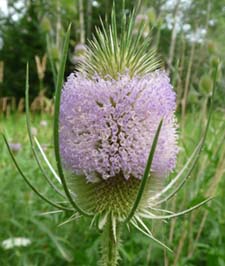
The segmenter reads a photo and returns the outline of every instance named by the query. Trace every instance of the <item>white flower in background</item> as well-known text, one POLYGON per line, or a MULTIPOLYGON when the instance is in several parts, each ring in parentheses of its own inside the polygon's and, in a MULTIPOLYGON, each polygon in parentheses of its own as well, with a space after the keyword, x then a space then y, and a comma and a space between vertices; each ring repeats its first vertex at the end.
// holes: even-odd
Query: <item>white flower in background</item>
POLYGON ((12 238, 14 237, 10 238, 9 238, 3 241, 1 245, 4 250, 7 250, 12 249, 16 247, 25 247, 31 244, 31 240, 27 238, 22 237, 18 237, 12 238))
POLYGON ((47 127, 48 123, 46 120, 41 120, 40 122, 40 126, 45 127, 47 127))
POLYGON ((31 133, 33 136, 37 136, 37 128, 33 127, 31 127, 31 133))
POLYGON ((215 26, 216 22, 216 20, 215 19, 211 19, 208 21, 208 25, 211 26, 215 26))
POLYGON ((190 31, 191 29, 191 25, 189 24, 184 24, 182 28, 183 29, 183 33, 184 31, 185 33, 190 31))
POLYGON ((204 28, 198 28, 193 32, 191 32, 186 35, 187 40, 192 43, 203 43, 206 35, 207 34, 207 30, 204 28))

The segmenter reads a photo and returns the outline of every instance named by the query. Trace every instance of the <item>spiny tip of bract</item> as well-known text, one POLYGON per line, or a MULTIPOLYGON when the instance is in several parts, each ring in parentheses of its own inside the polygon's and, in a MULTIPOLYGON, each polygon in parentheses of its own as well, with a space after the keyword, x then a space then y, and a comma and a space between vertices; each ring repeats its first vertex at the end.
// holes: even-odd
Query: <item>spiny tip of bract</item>
POLYGON ((89 41, 89 46, 84 56, 84 60, 79 64, 78 69, 79 71, 87 74, 91 79, 96 73, 103 78, 110 76, 116 79, 121 74, 128 73, 132 77, 136 75, 145 75, 155 70, 161 66, 160 61, 156 54, 156 50, 150 47, 151 45, 151 39, 150 35, 143 37, 143 34, 145 30, 145 22, 141 23, 137 26, 135 23, 135 10, 128 16, 124 13, 120 27, 117 24, 115 8, 113 8, 111 18, 111 24, 103 23, 101 20, 101 29, 96 26, 96 32, 92 40, 89 41))

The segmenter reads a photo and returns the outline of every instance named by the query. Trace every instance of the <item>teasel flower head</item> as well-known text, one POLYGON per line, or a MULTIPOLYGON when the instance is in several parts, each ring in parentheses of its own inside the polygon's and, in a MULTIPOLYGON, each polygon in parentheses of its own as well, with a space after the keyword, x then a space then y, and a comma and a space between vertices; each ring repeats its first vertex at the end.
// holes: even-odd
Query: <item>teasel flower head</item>
POLYGON ((168 74, 161 70, 156 70, 154 72, 140 76, 130 77, 129 74, 120 74, 116 80, 112 78, 108 77, 104 79, 96 75, 91 79, 87 78, 84 74, 71 74, 64 86, 61 101, 60 124, 60 142, 61 154, 66 169, 70 170, 77 175, 81 175, 89 182, 103 182, 109 179, 116 179, 121 178, 127 180, 134 178, 138 180, 142 178, 154 136, 161 119, 164 121, 158 141, 151 169, 152 174, 160 179, 166 177, 175 167, 177 151, 177 145, 176 122, 174 117, 174 113, 176 105, 175 100, 175 94, 169 82, 168 74))
MULTIPOLYGON (((165 179, 175 168, 178 149, 177 125, 174 113, 176 106, 176 96, 167 73, 163 70, 155 51, 149 47, 149 37, 143 40, 142 35, 145 26, 141 23, 137 34, 133 34, 135 22, 135 12, 128 18, 124 14, 120 35, 117 26, 114 8, 111 19, 111 25, 103 24, 101 29, 96 28, 96 34, 90 42, 84 55, 84 59, 79 65, 79 72, 71 73, 63 86, 63 77, 69 43, 69 28, 66 35, 57 82, 55 98, 54 133, 54 149, 57 168, 57 173, 53 168, 36 137, 32 135, 29 114, 29 92, 28 71, 27 67, 26 92, 26 104, 27 126, 32 150, 39 167, 50 186, 62 197, 68 200, 66 204, 53 202, 37 190, 23 172, 10 149, 7 139, 3 136, 15 165, 27 184, 44 200, 58 209, 72 212, 72 217, 66 222, 71 222, 80 215, 91 217, 91 225, 96 224, 100 230, 104 230, 103 239, 101 265, 117 265, 119 231, 118 226, 122 223, 133 226, 157 243, 170 250, 167 246, 155 238, 145 223, 145 219, 169 219, 185 214, 206 203, 208 199, 184 211, 176 213, 160 209, 159 205, 166 202, 178 192, 188 178, 198 159, 205 140, 206 134, 209 126, 210 116, 203 136, 190 158, 184 166, 172 180, 165 186, 163 184, 165 179), (52 174, 62 187, 63 191, 58 188, 51 180, 44 168, 36 151, 37 147, 52 174)), ((213 96, 214 92, 217 70, 213 77, 213 96)))
MULTIPOLYGON (((85 59, 79 66, 79 72, 71 73, 64 85, 61 96, 59 123, 59 132, 60 154, 70 189, 77 203, 81 208, 94 216, 93 220, 101 230, 110 218, 114 226, 119 222, 129 222, 156 241, 164 245, 152 236, 151 232, 147 231, 143 219, 148 218, 152 219, 173 217, 172 213, 158 215, 162 210, 158 209, 158 205, 174 195, 178 190, 180 179, 185 178, 183 173, 189 174, 190 161, 168 186, 163 188, 163 181, 175 168, 178 149, 177 125, 175 116, 176 102, 176 96, 167 73, 163 69, 154 49, 149 47, 150 39, 142 39, 143 24, 139 25, 138 34, 132 34, 135 26, 134 13, 128 21, 124 16, 121 35, 118 31, 114 11, 112 11, 111 26, 105 26, 102 21, 102 29, 97 28, 96 33, 86 50, 85 59)), ((199 143, 192 156, 192 160, 200 151, 203 143, 199 143)), ((117 231, 114 227, 114 237, 117 231)))
POLYGON ((151 147, 159 124, 162 119, 163 123, 151 167, 151 181, 142 203, 143 208, 148 207, 148 199, 157 191, 163 180, 175 167, 178 148, 177 144, 176 121, 174 114, 176 106, 176 97, 166 72, 160 69, 160 63, 154 50, 149 47, 149 39, 143 42, 141 35, 133 35, 132 29, 135 25, 135 18, 128 22, 124 20, 124 30, 120 37, 118 33, 114 14, 112 14, 112 26, 105 27, 102 22, 102 30, 98 29, 96 35, 90 43, 85 56, 85 61, 79 65, 80 72, 71 73, 64 85, 61 97, 59 129, 61 158, 69 180, 70 188, 76 197, 78 203, 82 208, 95 215, 104 216, 111 213, 116 219, 123 221, 129 213, 135 200, 145 169, 151 147))
POLYGON ((108 76, 106 80, 97 74, 90 79, 82 73, 71 74, 64 86, 61 99, 60 122, 60 150, 65 169, 71 174, 70 181, 78 200, 80 192, 87 190, 87 194, 92 195, 93 199, 81 195, 80 204, 88 200, 86 208, 90 208, 90 212, 113 212, 120 220, 127 215, 135 199, 145 168, 151 146, 160 121, 164 119, 151 167, 152 179, 149 195, 155 192, 162 181, 174 168, 176 163, 177 146, 176 122, 174 117, 175 105, 175 96, 167 74, 161 70, 156 70, 151 73, 142 76, 138 75, 132 77, 127 73, 119 75, 116 80, 108 76), (85 190, 79 186, 82 181, 83 185, 85 190))

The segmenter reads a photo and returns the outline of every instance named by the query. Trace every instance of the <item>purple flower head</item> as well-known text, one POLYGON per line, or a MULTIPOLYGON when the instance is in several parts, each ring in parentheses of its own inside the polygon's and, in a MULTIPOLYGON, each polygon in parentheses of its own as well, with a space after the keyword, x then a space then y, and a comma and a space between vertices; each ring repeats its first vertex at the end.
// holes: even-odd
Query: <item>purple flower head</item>
POLYGON ((161 119, 163 118, 163 125, 158 142, 152 165, 151 171, 157 176, 166 176, 174 169, 176 161, 177 150, 177 145, 176 124, 174 115, 175 107, 175 94, 169 81, 167 74, 163 71, 158 70, 144 76, 137 76, 132 78, 127 74, 120 75, 117 80, 110 78, 106 79, 96 76, 92 79, 89 79, 82 74, 71 74, 64 86, 61 101, 60 124, 60 146, 61 154, 65 167, 77 174, 85 175, 88 181, 93 182, 97 179, 107 179, 111 177, 122 176, 126 179, 133 177, 140 179, 143 175, 149 153, 155 133, 161 119))
POLYGON ((9 143, 9 148, 10 146, 11 151, 16 152, 20 151, 22 147, 20 143, 9 143))

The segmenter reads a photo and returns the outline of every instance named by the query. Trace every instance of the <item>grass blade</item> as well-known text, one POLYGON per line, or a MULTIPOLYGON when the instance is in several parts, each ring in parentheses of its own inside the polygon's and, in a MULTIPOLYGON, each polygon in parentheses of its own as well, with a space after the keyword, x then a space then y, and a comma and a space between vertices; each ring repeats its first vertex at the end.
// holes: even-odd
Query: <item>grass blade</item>
POLYGON ((185 210, 178 213, 176 213, 169 215, 159 216, 155 215, 154 217, 151 217, 151 219, 169 219, 184 215, 185 214, 186 214, 193 211, 194 210, 205 204, 209 201, 213 199, 213 197, 211 197, 203 201, 198 204, 197 204, 190 208, 185 210))
POLYGON ((25 175, 17 162, 13 153, 10 148, 9 144, 4 134, 2 134, 4 141, 7 147, 9 153, 18 171, 23 178, 24 180, 27 184, 40 198, 48 203, 53 206, 59 209, 69 211, 73 211, 73 209, 67 208, 63 206, 57 204, 48 199, 43 195, 33 186, 29 180, 25 175))
POLYGON ((30 113, 29 106, 29 66, 27 63, 26 72, 26 82, 25 97, 25 101, 26 117, 26 121, 28 134, 32 152, 37 163, 44 177, 52 188, 61 196, 65 198, 65 195, 56 187, 47 174, 44 169, 39 158, 34 146, 33 139, 31 131, 30 113))
POLYGON ((57 174, 49 161, 42 148, 39 142, 35 136, 34 139, 34 140, 42 156, 42 157, 46 163, 49 169, 52 173, 56 180, 61 184, 61 180, 59 176, 57 174))
POLYGON ((56 77, 57 77, 55 64, 52 56, 52 50, 51 52, 52 46, 51 48, 50 38, 48 34, 47 33, 46 37, 47 51, 50 64, 53 76, 53 81, 56 88, 56 77))
POLYGON ((173 251, 167 246, 163 243, 157 239, 151 234, 150 234, 143 229, 138 225, 137 224, 137 223, 132 220, 131 222, 134 227, 145 235, 147 236, 155 242, 170 252, 173 253, 173 251))
MULTIPOLYGON (((163 190, 161 191, 152 197, 151 200, 153 201, 157 199, 163 195, 175 185, 181 178, 183 174, 184 172, 185 174, 185 170, 189 169, 192 161, 193 160, 196 158, 199 153, 200 150, 202 145, 202 140, 204 139, 201 139, 201 140, 195 149, 186 163, 176 176, 167 184, 165 188, 161 189, 163 190)), ((158 205, 158 202, 157 203, 158 205)))
POLYGON ((205 141, 209 127, 210 123, 213 110, 214 97, 215 95, 216 85, 218 70, 218 66, 214 69, 213 74, 213 83, 212 94, 210 102, 209 112, 208 119, 204 135, 203 136, 203 142, 205 142, 205 141))
MULTIPOLYGON (((199 159, 202 147, 204 143, 203 140, 201 140, 200 145, 197 151, 197 153, 190 165, 188 165, 188 170, 184 177, 183 178, 181 182, 171 193, 161 200, 157 201, 153 206, 159 205, 167 201, 173 197, 183 186, 191 174, 199 159)), ((172 179, 171 183, 173 181, 172 179)))
POLYGON ((36 227, 40 229, 43 233, 47 234, 48 236, 52 241, 58 250, 61 255, 66 261, 71 262, 73 261, 73 257, 71 253, 63 246, 53 232, 47 227, 42 223, 33 218, 30 218, 31 222, 36 225, 36 227))

